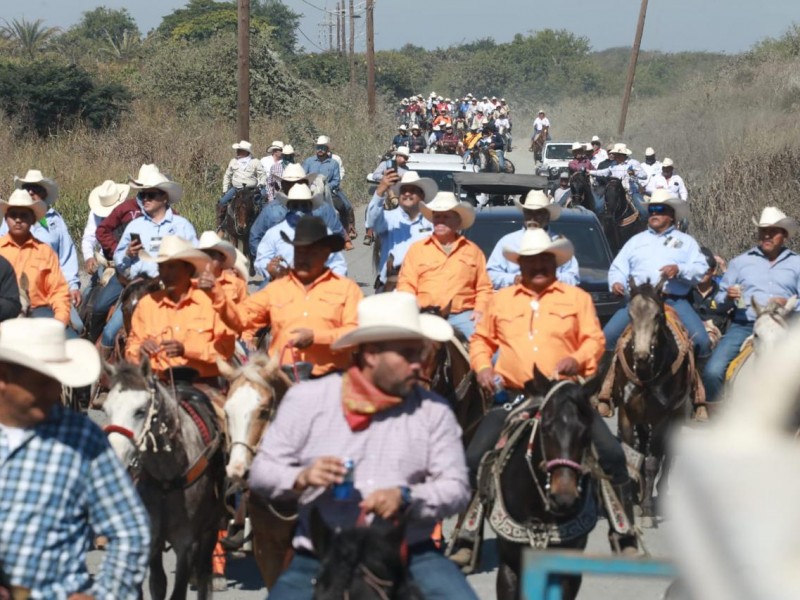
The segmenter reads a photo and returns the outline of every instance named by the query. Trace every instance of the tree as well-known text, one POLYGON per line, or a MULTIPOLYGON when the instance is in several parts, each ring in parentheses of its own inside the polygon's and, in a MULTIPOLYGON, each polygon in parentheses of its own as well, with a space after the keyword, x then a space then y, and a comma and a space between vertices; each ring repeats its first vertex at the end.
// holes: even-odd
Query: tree
POLYGON ((272 36, 275 48, 284 55, 290 55, 295 53, 297 46, 297 32, 302 15, 291 10, 281 0, 251 0, 251 15, 265 20, 272 28, 272 36))
POLYGON ((11 22, 5 21, 5 26, 0 28, 0 34, 10 42, 15 52, 25 55, 29 59, 33 60, 36 53, 44 49, 47 45, 57 34, 60 30, 54 27, 45 27, 41 18, 31 22, 24 19, 19 20, 13 18, 11 22))
POLYGON ((116 44, 120 42, 127 33, 128 37, 140 37, 140 31, 134 19, 126 9, 114 10, 101 6, 91 11, 84 12, 81 21, 69 30, 82 37, 98 42, 103 42, 110 38, 116 44))

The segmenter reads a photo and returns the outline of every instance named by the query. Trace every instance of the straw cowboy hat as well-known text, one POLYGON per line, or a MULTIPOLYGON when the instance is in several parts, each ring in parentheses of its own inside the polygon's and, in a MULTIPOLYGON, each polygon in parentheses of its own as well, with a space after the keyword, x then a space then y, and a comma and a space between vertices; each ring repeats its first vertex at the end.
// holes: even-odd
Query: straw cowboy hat
POLYGON ((41 171, 32 169, 27 171, 25 177, 14 177, 15 188, 20 189, 26 184, 35 184, 43 187, 46 191, 47 196, 45 199, 48 204, 52 205, 57 201, 59 193, 58 187, 54 180, 44 177, 41 171))
POLYGON ((601 141, 599 137, 600 136, 594 135, 591 139, 591 144, 595 144, 601 145, 601 141))
POLYGON ((268 147, 266 151, 270 153, 276 150, 283 150, 285 146, 283 142, 279 140, 274 140, 268 147))
POLYGON ((37 221, 43 218, 48 210, 47 205, 44 201, 38 200, 34 200, 27 191, 20 189, 16 189, 11 195, 7 201, 0 199, 0 216, 5 216, 6 210, 10 207, 24 207, 32 210, 37 221))
POLYGON ((82 387, 94 383, 100 375, 101 365, 98 351, 91 342, 81 339, 67 340, 64 324, 52 318, 15 318, 3 322, 0 326, 0 362, 7 362, 28 368, 52 378, 69 387, 82 387))
POLYGON ((111 180, 106 180, 100 185, 94 188, 89 195, 88 201, 91 211, 96 215, 100 217, 107 217, 113 210, 117 206, 123 202, 128 197, 130 190, 130 186, 126 184, 118 184, 111 180))
POLYGON ((420 177, 416 171, 407 171, 402 177, 399 182, 392 187, 392 190, 395 194, 400 195, 400 190, 405 184, 419 188, 423 194, 423 202, 427 202, 433 199, 438 191, 438 186, 433 179, 420 177))
POLYGON ((324 135, 322 135, 318 137, 316 141, 316 145, 319 145, 330 146, 331 141, 329 137, 324 135))
POLYGON ((302 165, 293 163, 285 166, 282 175, 276 175, 276 178, 283 181, 298 182, 302 181, 306 182, 308 181, 308 177, 302 165))
POLYGON ((609 152, 611 154, 622 154, 628 156, 632 154, 631 150, 627 148, 626 144, 622 143, 615 143, 609 152))
POLYGON ((407 126, 404 124, 402 124, 398 126, 398 130, 401 131, 407 131, 407 126))
POLYGON ((241 141, 232 145, 233 150, 242 150, 252 154, 252 144, 245 140, 241 140, 241 141))
POLYGON ((358 303, 358 327, 335 341, 330 347, 334 350, 355 346, 366 343, 408 340, 427 340, 445 343, 453 337, 453 327, 444 319, 434 315, 420 313, 415 296, 407 292, 393 292, 366 297, 358 303))
POLYGON ((192 264, 197 272, 206 268, 210 263, 211 259, 207 254, 195 248, 191 242, 175 235, 163 236, 157 255, 153 256, 145 251, 140 251, 140 258, 145 261, 150 262, 154 262, 160 264, 168 261, 179 260, 192 264))
POLYGON ((665 158, 662 162, 662 168, 665 168, 674 167, 674 161, 670 158, 665 158))
POLYGON ((552 203, 546 193, 541 190, 532 190, 527 193, 523 202, 515 198, 514 202, 520 209, 529 210, 538 210, 545 209, 549 212, 551 221, 557 220, 560 217, 562 208, 559 204, 552 203))
POLYGON ((655 154, 655 150, 651 147, 647 147, 645 151, 645 156, 654 156, 655 154))
POLYGON ((319 217, 311 215, 306 215, 299 220, 295 228, 293 237, 288 236, 285 231, 279 231, 283 241, 295 247, 302 246, 307 246, 318 244, 327 246, 331 252, 339 252, 345 247, 345 240, 341 235, 330 233, 324 221, 319 217))
POLYGON ((181 199, 183 192, 182 186, 163 174, 155 164, 143 164, 140 168, 138 175, 135 179, 131 177, 129 180, 130 187, 134 189, 158 189, 165 192, 168 196, 171 204, 175 204, 181 199))
POLYGON ((794 237, 798 230, 798 222, 793 218, 787 216, 784 212, 777 208, 768 206, 763 209, 758 221, 754 218, 752 219, 754 224, 759 228, 774 227, 784 229, 787 233, 788 237, 794 237))
POLYGON ((215 231, 206 231, 201 234, 198 245, 198 250, 204 251, 215 250, 221 252, 225 257, 225 261, 221 268, 226 269, 233 268, 236 262, 236 249, 230 242, 223 240, 215 231))
POLYGON ((473 207, 468 203, 459 201, 453 192, 439 192, 430 202, 420 204, 420 211, 427 220, 433 222, 433 212, 442 212, 455 211, 460 217, 461 221, 460 230, 466 230, 474 224, 475 218, 475 212, 473 207))
POLYGON ((512 263, 518 264, 521 256, 534 256, 545 253, 549 253, 555 256, 557 267, 566 263, 574 256, 574 248, 572 244, 568 239, 561 237, 554 239, 543 229, 527 229, 523 234, 520 245, 518 249, 507 247, 503 247, 503 256, 512 263))
POLYGON ((653 193, 648 201, 645 202, 645 206, 660 204, 669 206, 674 210, 675 216, 675 221, 680 221, 688 217, 689 208, 687 202, 675 197, 672 193, 665 189, 656 189, 653 193))
POLYGON ((294 155, 295 151, 292 145, 288 144, 285 144, 283 148, 283 154, 286 155, 294 155))
POLYGON ((571 152, 574 152, 580 150, 585 150, 585 145, 582 143, 578 142, 574 142, 571 147, 571 152))
POLYGON ((312 204, 312 210, 318 208, 323 204, 324 200, 322 194, 313 194, 311 188, 305 183, 297 183, 291 187, 287 195, 281 192, 276 193, 276 198, 285 206, 292 201, 310 201, 312 204))
POLYGON ((408 158, 410 158, 410 151, 409 147, 405 146, 401 146, 391 153, 395 156, 399 155, 408 158))

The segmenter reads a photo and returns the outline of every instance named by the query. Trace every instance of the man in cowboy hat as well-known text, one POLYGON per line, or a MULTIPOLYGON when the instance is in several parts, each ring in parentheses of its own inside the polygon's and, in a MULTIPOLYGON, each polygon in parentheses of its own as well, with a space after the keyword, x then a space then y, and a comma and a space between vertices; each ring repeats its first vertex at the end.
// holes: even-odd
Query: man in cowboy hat
POLYGON ((279 140, 274 140, 268 147, 266 151, 268 154, 260 159, 265 172, 268 174, 274 164, 282 160, 282 152, 285 144, 279 140))
MULTIPOLYGON (((325 203, 321 194, 313 194, 309 186, 303 183, 297 183, 291 187, 288 194, 278 193, 277 198, 286 208, 288 213, 285 219, 267 231, 258 246, 254 266, 257 272, 264 276, 266 282, 286 275, 292 263, 294 254, 294 246, 286 242, 286 238, 293 239, 296 227, 303 216, 311 214, 325 203)), ((331 254, 326 265, 339 275, 347 276, 347 265, 342 253, 337 251, 331 254)), ((328 233, 334 233, 329 228, 328 233)))
MULTIPOLYGON (((620 179, 628 191, 635 206, 643 218, 648 218, 648 212, 640 191, 640 186, 646 186, 648 181, 648 175, 639 162, 631 158, 632 151, 623 143, 616 143, 612 148, 610 152, 611 157, 615 162, 608 168, 588 170, 589 174, 596 177, 611 177, 620 179)), ((602 201, 598 198, 598 211, 604 208, 602 201)))
POLYGON ((411 134, 409 138, 408 147, 410 153, 424 153, 427 147, 427 142, 419 124, 414 124, 411 128, 411 134))
POLYGON ((164 237, 156 253, 141 252, 141 260, 155 264, 164 289, 144 296, 135 307, 131 322, 131 331, 126 343, 125 357, 130 362, 139 363, 142 353, 149 354, 154 371, 161 374, 169 368, 186 366, 195 369, 201 378, 215 378, 220 374, 215 359, 229 360, 233 356, 235 340, 242 327, 236 306, 217 283, 209 255, 195 248, 192 242, 173 235, 164 237))
POLYGON ((756 315, 752 304, 754 300, 765 306, 770 300, 784 306, 788 298, 800 295, 800 256, 785 246, 786 240, 798 233, 798 222, 775 207, 765 207, 757 221, 752 219, 757 228, 757 246, 731 260, 721 282, 716 298, 717 302, 734 301, 736 305, 733 321, 715 349, 703 372, 703 381, 708 401, 719 400, 727 367, 739 352, 741 345, 752 333, 756 315))
MULTIPOLYGON (((346 237, 352 240, 356 237, 354 212, 351 203, 341 189, 341 183, 343 178, 340 161, 337 161, 331 151, 331 141, 329 137, 323 135, 318 137, 315 147, 315 156, 307 158, 303 165, 305 172, 309 175, 316 173, 323 175, 330 189, 332 201, 339 215, 340 220, 346 231, 346 237)), ((352 249, 352 244, 346 244, 346 250, 352 249)))
POLYGON ((43 218, 47 210, 46 204, 41 200, 36 200, 27 190, 17 189, 11 195, 8 201, 0 200, 0 211, 7 229, 7 234, 0 238, 0 254, 12 265, 18 279, 25 275, 28 281, 28 291, 32 310, 31 317, 53 317, 68 328, 67 335, 71 338, 77 337, 75 331, 69 328, 71 305, 68 286, 63 274, 56 255, 50 246, 34 237, 31 231, 34 223, 43 218))
POLYGON ((454 127, 452 123, 447 123, 445 126, 445 131, 438 143, 439 152, 445 154, 456 154, 461 139, 459 135, 454 131, 454 127))
MULTIPOLYGON (((558 219, 561 214, 561 206, 551 203, 545 192, 538 190, 531 190, 526 196, 524 202, 515 199, 515 204, 521 209, 523 216, 523 227, 502 237, 497 243, 487 262, 487 271, 492 282, 494 289, 498 290, 519 283, 521 276, 518 263, 508 260, 505 255, 505 248, 515 248, 519 246, 526 231, 532 229, 542 229, 547 231, 550 222, 558 219)), ((559 266, 556 273, 558 281, 570 285, 576 286, 580 283, 579 267, 574 255, 570 260, 559 266)), ((550 236, 555 240, 559 236, 550 236)))
POLYGON ((405 146, 406 148, 409 144, 409 138, 408 129, 405 124, 399 125, 397 130, 398 134, 393 137, 391 144, 391 150, 397 150, 395 149, 405 146))
POLYGON ((235 158, 231 159, 223 177, 223 196, 218 200, 216 212, 217 220, 217 230, 221 229, 225 217, 228 204, 232 201, 237 192, 246 188, 264 188, 267 184, 267 171, 262 163, 252 155, 252 144, 246 140, 242 140, 232 146, 236 153, 235 158))
POLYGON ((408 170, 407 164, 410 157, 410 149, 406 146, 401 146, 392 152, 392 159, 382 161, 371 175, 372 181, 380 181, 384 176, 385 172, 389 169, 394 169, 398 176, 402 177, 408 170), (396 168, 393 166, 396 162, 396 168))
POLYGON ((266 198, 268 202, 273 200, 275 193, 281 189, 280 181, 286 166, 294 163, 295 150, 292 145, 286 144, 283 148, 282 156, 281 160, 272 165, 267 177, 266 198))
POLYGON ((290 565, 270 591, 270 600, 311 600, 325 541, 311 534, 310 520, 313 507, 330 527, 353 527, 361 512, 385 519, 396 519, 404 513, 409 575, 425 597, 457 600, 478 598, 456 566, 443 557, 430 538, 436 522, 456 513, 466 505, 469 493, 459 427, 446 400, 418 385, 418 374, 430 343, 449 340, 453 332, 445 320, 431 315, 421 315, 413 295, 396 293, 367 297, 358 304, 358 327, 332 344, 333 350, 352 348, 353 362, 348 370, 291 387, 264 437, 251 467, 250 491, 272 499, 299 499, 299 523, 292 543, 296 551, 290 565), (354 461, 352 494, 335 500, 331 487, 344 481, 346 460, 354 461))
POLYGON ((492 294, 492 286, 487 274, 485 257, 479 246, 462 235, 462 231, 471 227, 475 220, 475 211, 469 203, 460 202, 452 192, 438 192, 431 202, 419 204, 421 214, 434 225, 432 234, 411 244, 405 257, 399 276, 397 289, 415 294, 421 307, 438 307, 448 313, 448 321, 468 340, 473 333, 475 325, 480 319, 492 294))
POLYGON ((652 182, 653 177, 661 174, 662 164, 661 162, 657 160, 656 154, 654 148, 648 146, 645 151, 645 161, 642 163, 642 167, 648 175, 649 179, 648 182, 652 182))
POLYGON ((679 176, 674 174, 674 162, 671 158, 665 157, 663 163, 659 163, 659 170, 650 179, 647 186, 647 192, 651 194, 658 189, 663 189, 668 191, 674 196, 688 202, 688 192, 684 180, 679 176))
POLYGON ((343 250, 344 242, 340 235, 330 234, 321 218, 309 215, 299 219, 293 239, 281 231, 281 239, 294 248, 293 262, 286 276, 274 281, 245 301, 240 308, 244 327, 252 331, 271 325, 270 356, 279 356, 286 346, 294 349, 296 360, 313 363, 313 376, 322 376, 334 370, 344 370, 348 365, 348 356, 344 353, 331 351, 331 343, 357 326, 357 304, 364 297, 357 284, 350 279, 333 272, 327 265, 330 254, 343 250))
POLYGON ((84 415, 65 408, 61 402, 62 385, 74 388, 92 385, 98 378, 101 367, 96 349, 87 340, 65 340, 64 323, 53 319, 13 319, 0 324, 0 511, 0 564, 18 598, 58 598, 81 600, 96 598, 137 599, 146 570, 150 539, 148 517, 131 480, 107 442, 105 434, 84 415), (88 540, 93 536, 105 536, 108 542, 104 558, 92 577, 87 567, 88 540))
POLYGON ((592 148, 590 159, 594 169, 600 168, 601 163, 605 162, 609 157, 607 151, 603 149, 601 140, 596 134, 592 138, 590 143, 592 148))
POLYGON ((586 148, 585 144, 578 142, 573 142, 571 149, 573 159, 569 161, 568 166, 569 172, 573 173, 581 171, 588 171, 594 168, 593 167, 589 158, 586 154, 586 148))
POLYGON ((552 192, 552 194, 548 191, 548 197, 552 198, 552 202, 560 206, 565 207, 569 201, 571 192, 570 185, 570 174, 566 171, 560 171, 558 186, 552 192))
POLYGON ((549 132, 550 128, 550 123, 549 118, 547 118, 544 109, 539 109, 537 116, 533 123, 533 132, 531 136, 531 146, 532 148, 535 141, 543 136, 543 140, 549 140, 550 136, 549 132))

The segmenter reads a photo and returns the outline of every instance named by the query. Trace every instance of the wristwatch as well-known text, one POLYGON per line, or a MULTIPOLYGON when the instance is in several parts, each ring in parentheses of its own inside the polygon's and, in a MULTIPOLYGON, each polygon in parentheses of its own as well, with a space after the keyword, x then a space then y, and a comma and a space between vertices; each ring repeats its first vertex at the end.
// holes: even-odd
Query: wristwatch
POLYGON ((401 506, 401 510, 406 510, 410 505, 412 501, 411 491, 408 486, 400 486, 401 498, 402 503, 401 506))

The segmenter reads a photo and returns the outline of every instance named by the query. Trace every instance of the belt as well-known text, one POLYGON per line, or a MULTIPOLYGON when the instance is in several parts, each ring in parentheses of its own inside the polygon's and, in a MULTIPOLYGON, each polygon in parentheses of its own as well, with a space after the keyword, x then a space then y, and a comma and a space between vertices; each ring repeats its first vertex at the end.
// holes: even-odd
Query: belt
POLYGON ((668 299, 676 301, 681 300, 689 300, 689 294, 682 295, 670 294, 666 294, 663 296, 667 299, 668 299))

